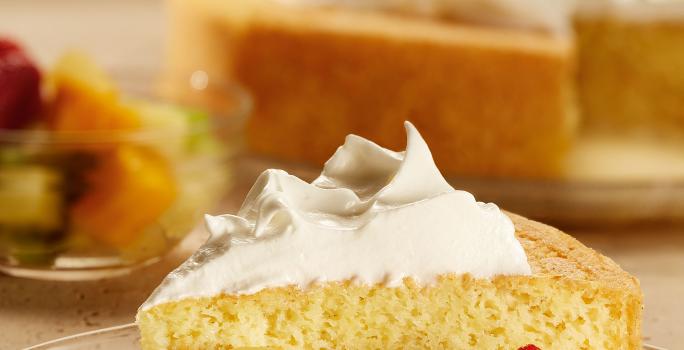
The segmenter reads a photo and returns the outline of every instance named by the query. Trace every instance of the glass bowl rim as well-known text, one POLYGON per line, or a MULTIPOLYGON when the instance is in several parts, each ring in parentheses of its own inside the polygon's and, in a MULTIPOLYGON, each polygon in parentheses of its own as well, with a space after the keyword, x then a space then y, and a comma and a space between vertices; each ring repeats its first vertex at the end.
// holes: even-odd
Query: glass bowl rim
MULTIPOLYGON (((150 128, 144 128, 133 130, 90 130, 68 131, 57 131, 42 129, 12 129, 0 128, 0 147, 4 144, 70 145, 87 144, 109 144, 133 142, 144 142, 169 137, 169 131, 150 128)), ((234 81, 209 79, 208 86, 220 91, 223 96, 230 96, 236 100, 235 108, 230 108, 215 126, 210 129, 219 129, 236 126, 242 126, 246 121, 253 108, 253 98, 246 88, 234 81)), ((144 100, 147 100, 171 104, 192 109, 192 106, 186 103, 174 103, 161 96, 153 96, 144 100)), ((122 97, 138 98, 140 94, 135 92, 127 93, 127 88, 122 88, 122 97)), ((187 132, 189 136, 204 130, 195 129, 187 132)), ((170 83, 160 78, 161 86, 170 83)), ((132 81, 129 79, 124 77, 124 81, 132 81)), ((190 79, 191 73, 186 77, 190 79)), ((212 118, 216 121, 220 118, 212 118)))

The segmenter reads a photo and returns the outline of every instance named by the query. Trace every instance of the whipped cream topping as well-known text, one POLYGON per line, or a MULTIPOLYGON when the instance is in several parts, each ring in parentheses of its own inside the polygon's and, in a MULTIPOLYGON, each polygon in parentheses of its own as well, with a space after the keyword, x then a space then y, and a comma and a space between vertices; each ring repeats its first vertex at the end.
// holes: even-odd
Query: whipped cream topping
POLYGON ((526 29, 544 30, 552 33, 567 34, 570 30, 570 13, 572 12, 574 0, 428 0, 276 0, 284 3, 293 5, 316 6, 325 6, 359 10, 368 10, 385 11, 438 18, 462 20, 493 25, 526 29))
POLYGON ((290 5, 334 7, 355 10, 382 11, 435 18, 450 19, 496 26, 545 31, 549 33, 566 36, 572 32, 572 19, 573 15, 586 16, 609 16, 637 22, 668 21, 680 21, 684 15, 684 0, 275 0, 290 5))
POLYGON ((524 251, 515 236, 513 223, 496 205, 480 203, 468 192, 454 190, 443 178, 432 159, 430 150, 413 125, 406 122, 408 139, 406 152, 393 152, 355 135, 348 136, 345 143, 325 165, 323 172, 314 182, 308 183, 281 170, 267 170, 261 174, 247 196, 237 215, 206 216, 206 225, 212 236, 195 254, 167 277, 141 308, 145 309, 161 303, 192 297, 210 296, 222 293, 237 295, 252 294, 266 288, 293 286, 304 289, 315 283, 350 280, 356 283, 399 286, 407 276, 420 285, 431 284, 441 274, 470 274, 477 278, 490 278, 496 275, 530 275, 531 271, 524 251))

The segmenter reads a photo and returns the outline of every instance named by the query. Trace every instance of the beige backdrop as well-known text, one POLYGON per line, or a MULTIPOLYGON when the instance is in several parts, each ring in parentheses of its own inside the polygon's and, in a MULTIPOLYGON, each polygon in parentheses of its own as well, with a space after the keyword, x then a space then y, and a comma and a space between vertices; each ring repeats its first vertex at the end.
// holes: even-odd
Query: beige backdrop
MULTIPOLYGON (((66 48, 75 47, 89 52, 108 70, 116 72, 154 69, 159 65, 163 50, 164 16, 162 2, 149 0, 0 0, 0 35, 9 35, 22 41, 42 64, 48 64, 66 48)), ((22 280, 0 276, 0 349, 15 349, 54 338, 94 329, 132 322, 137 308, 165 274, 196 248, 204 238, 203 233, 198 231, 161 263, 126 277, 105 281, 78 283, 63 283, 22 280)), ((644 328, 645 342, 679 350, 684 342, 684 229, 638 229, 632 232, 614 231, 574 232, 580 240, 613 258, 627 270, 640 278, 646 298, 644 328)))

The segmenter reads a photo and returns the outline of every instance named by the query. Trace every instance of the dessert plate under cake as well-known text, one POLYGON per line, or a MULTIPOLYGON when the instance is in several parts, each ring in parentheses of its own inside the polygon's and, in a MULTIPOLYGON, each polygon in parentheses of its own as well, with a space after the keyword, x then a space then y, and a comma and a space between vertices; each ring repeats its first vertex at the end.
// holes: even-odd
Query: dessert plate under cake
MULTIPOLYGON (((132 323, 124 325, 106 328, 65 337, 30 347, 24 350, 83 350, 95 348, 102 350, 140 350, 140 338, 138 329, 136 325, 132 323)), ((667 350, 663 348, 651 345, 644 345, 643 350, 667 350)))

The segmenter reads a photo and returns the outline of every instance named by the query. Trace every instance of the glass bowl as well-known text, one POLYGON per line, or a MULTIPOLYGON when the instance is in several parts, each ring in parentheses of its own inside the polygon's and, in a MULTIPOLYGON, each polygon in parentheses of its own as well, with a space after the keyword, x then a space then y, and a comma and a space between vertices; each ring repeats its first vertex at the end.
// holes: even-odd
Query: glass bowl
POLYGON ((15 276, 44 279, 71 280, 111 277, 127 273, 132 269, 155 262, 189 233, 198 223, 203 213, 211 212, 227 193, 232 184, 233 160, 241 152, 244 122, 251 109, 251 100, 244 90, 233 84, 211 82, 202 71, 180 74, 171 81, 155 85, 148 79, 125 77, 119 81, 124 96, 141 101, 154 101, 157 107, 139 110, 147 121, 145 126, 135 131, 90 131, 58 132, 43 130, 16 130, 0 129, 0 271, 15 276))

